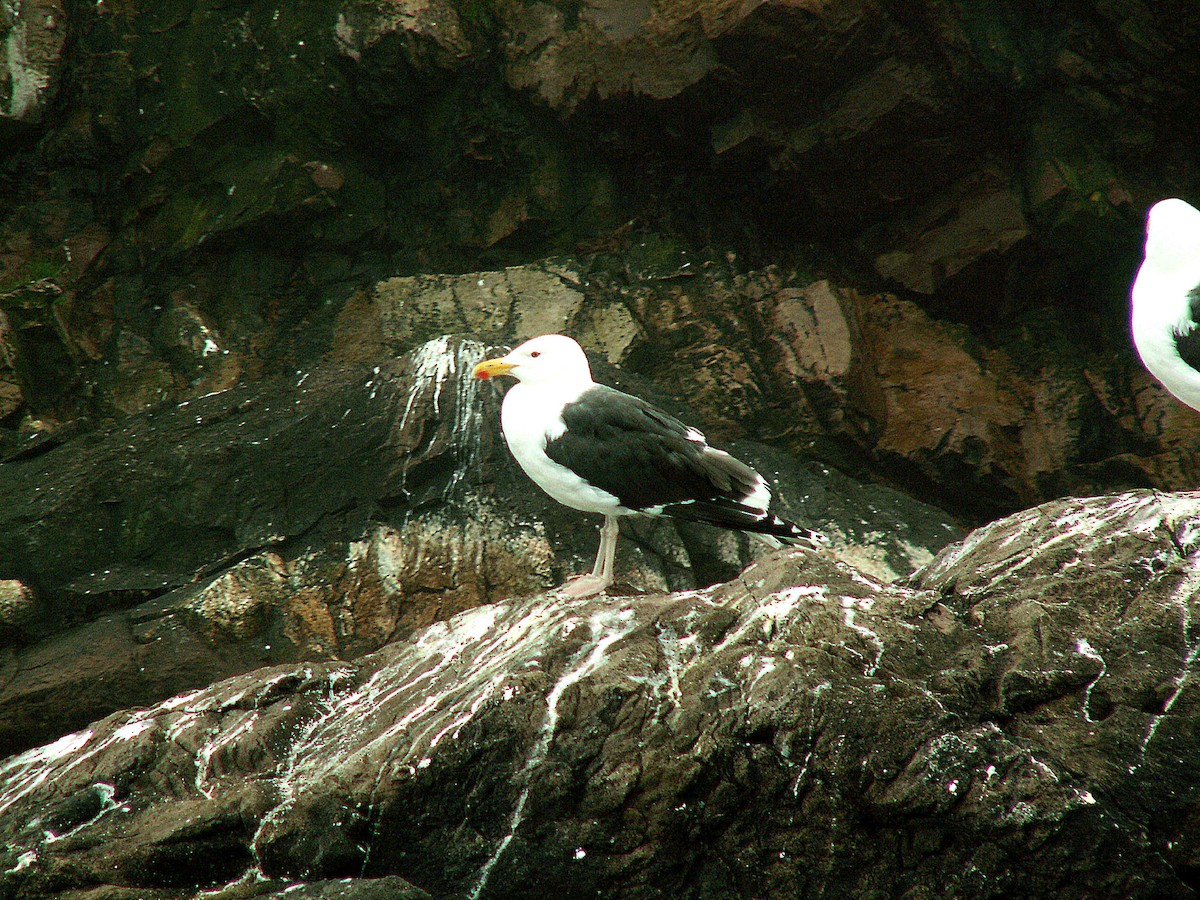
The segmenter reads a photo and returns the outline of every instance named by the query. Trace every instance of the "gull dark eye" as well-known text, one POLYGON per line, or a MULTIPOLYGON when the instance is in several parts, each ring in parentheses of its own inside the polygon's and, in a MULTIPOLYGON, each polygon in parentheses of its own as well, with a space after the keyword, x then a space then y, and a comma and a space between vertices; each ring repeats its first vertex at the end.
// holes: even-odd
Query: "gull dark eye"
POLYGON ((536 358, 540 356, 541 355, 541 351, 532 351, 530 354, 531 358, 536 358))

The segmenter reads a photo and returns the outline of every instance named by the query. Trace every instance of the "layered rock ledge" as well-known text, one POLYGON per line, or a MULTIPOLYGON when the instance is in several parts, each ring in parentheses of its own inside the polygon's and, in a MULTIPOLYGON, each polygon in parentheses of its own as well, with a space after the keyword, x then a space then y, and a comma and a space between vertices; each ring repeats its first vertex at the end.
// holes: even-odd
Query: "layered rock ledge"
POLYGON ((1196 875, 1196 732, 1200 534, 1195 497, 1137 492, 1056 502, 997 521, 946 550, 905 585, 885 585, 817 552, 783 552, 758 561, 735 580, 703 591, 570 601, 548 594, 482 605, 350 663, 293 664, 260 669, 144 709, 124 711, 0 764, 0 893, 7 897, 69 896, 234 897, 277 894, 291 884, 316 897, 338 878, 340 896, 369 897, 403 882, 436 896, 829 896, 1194 896, 1196 875))

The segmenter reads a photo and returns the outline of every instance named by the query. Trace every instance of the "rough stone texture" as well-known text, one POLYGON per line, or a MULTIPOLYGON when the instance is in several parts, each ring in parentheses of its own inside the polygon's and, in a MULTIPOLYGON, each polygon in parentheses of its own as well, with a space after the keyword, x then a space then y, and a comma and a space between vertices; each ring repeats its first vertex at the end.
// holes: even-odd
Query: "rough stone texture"
MULTIPOLYGON (((5 622, 0 747, 12 752, 124 706, 141 705, 253 666, 302 659, 350 659, 475 605, 545 589, 590 566, 597 540, 591 520, 544 499, 514 466, 497 432, 499 392, 463 376, 487 350, 552 328, 578 334, 591 349, 600 380, 655 399, 750 460, 777 483, 783 512, 830 535, 837 556, 886 581, 904 576, 960 533, 946 515, 882 485, 862 485, 825 464, 797 462, 813 449, 866 476, 879 474, 969 518, 1055 492, 1160 482, 1187 484, 1200 478, 1196 421, 1127 359, 1073 371, 1047 365, 1049 350, 1034 334, 1018 356, 970 341, 965 327, 933 319, 908 300, 859 292, 776 268, 740 274, 714 263, 693 266, 690 256, 662 255, 633 279, 556 262, 490 272, 388 279, 365 302, 342 309, 325 363, 112 423, 31 433, 0 471, 0 577, 20 580, 39 597, 35 613, 5 622), (64 685, 79 685, 70 708, 55 701, 64 685), (471 329, 486 340, 446 339, 444 331, 471 329), (46 660, 70 660, 49 676, 46 660)), ((627 523, 617 565, 623 591, 700 588, 732 578, 761 550, 747 538, 671 523, 627 523)), ((167 312, 202 361, 209 334, 199 319, 167 312)))
POLYGON ((402 3, 382 4, 358 1, 339 4, 335 27, 335 39, 338 50, 358 65, 363 65, 363 56, 381 50, 391 39, 400 43, 405 61, 416 69, 445 68, 451 70, 474 52, 457 8, 444 0, 412 0, 402 3))
MULTIPOLYGON (((512 463, 498 430, 498 392, 470 378, 471 367, 486 354, 481 341, 443 336, 426 341, 401 358, 376 357, 376 364, 338 361, 153 411, 64 441, 36 443, 0 468, 0 578, 13 579, 12 601, 0 605, 0 707, 0 752, 11 752, 54 737, 124 706, 144 705, 256 666, 298 660, 352 659, 479 604, 543 591, 590 567, 598 541, 592 518, 564 508, 542 495, 512 463)), ((749 442, 734 447, 776 482, 783 512, 831 532, 834 552, 890 580, 908 573, 962 533, 937 509, 749 442)), ((763 547, 747 538, 706 527, 651 521, 628 523, 618 556, 618 575, 625 590, 660 591, 705 586, 734 577, 763 547)), ((537 273, 509 273, 496 280, 532 281, 537 273)), ((515 327, 536 327, 517 314, 515 327)))
POLYGON ((874 260, 874 266, 879 274, 917 292, 932 295, 940 284, 990 254, 1001 254, 1029 235, 1030 231, 1019 195, 1001 172, 985 171, 969 176, 919 211, 916 217, 909 215, 898 226, 899 234, 889 234, 887 244, 891 249, 874 260))
POLYGON ((567 265, 550 263, 508 268, 501 271, 468 273, 460 276, 432 275, 390 278, 375 287, 371 313, 378 317, 380 331, 387 342, 395 346, 406 346, 444 334, 467 332, 522 340, 541 334, 573 331, 586 298, 580 274, 567 265))
MULTIPOLYGON (((692 402, 731 438, 772 438, 769 412, 799 421, 790 450, 818 450, 825 462, 946 502, 974 523, 1056 495, 1149 485, 1183 488, 1198 481, 1190 432, 1171 447, 1127 401, 1137 393, 1124 313, 1146 205, 1166 194, 1194 196, 1200 184, 1188 123, 1198 120, 1195 5, 1081 4, 1047 11, 996 3, 765 2, 531 3, 246 4, 238 8, 206 0, 58 5, 30 0, 5 5, 5 72, 21 71, 30 34, 54 37, 39 53, 62 73, 45 121, 0 148, 0 453, 16 449, 22 433, 129 414, 313 366, 321 359, 374 360, 349 337, 402 352, 446 332, 473 332, 491 341, 568 323, 594 350, 665 385, 739 391, 725 404, 692 402), (843 326, 826 302, 822 340, 852 342, 828 360, 776 335, 764 291, 819 290, 875 297, 881 280, 922 301, 898 313, 914 332, 959 324, 878 386, 869 384, 874 355, 858 350, 865 316, 842 298, 843 326), (989 422, 903 426, 917 396, 991 410, 989 422), (720 350, 739 340, 783 352, 788 369, 830 365, 831 377, 804 384, 761 376, 780 361, 720 350), (913 381, 948 362, 976 391, 952 398, 913 381), (773 262, 789 275, 772 287, 762 277, 773 262), (1005 373, 1004 356, 1034 371, 1005 373)), ((806 314, 784 311, 778 324, 793 331, 806 314)))
MULTIPOLYGON (((62 67, 62 52, 68 29, 67 18, 63 3, 58 0, 12 0, 0 5, 0 27, 5 65, 0 71, 0 118, 27 124, 39 124, 52 95, 62 67)), ((0 124, 0 136, 5 133, 0 124)))
POLYGON ((734 582, 701 592, 570 601, 538 596, 474 609, 352 663, 265 668, 139 711, 123 712, 0 764, 0 883, 12 898, 104 885, 182 897, 241 881, 248 871, 300 882, 398 876, 435 895, 759 896, 900 895, 1189 897, 1195 894, 1195 775, 1197 694, 1193 670, 1200 544, 1195 497, 1141 493, 1060 501, 995 522, 948 549, 905 587, 884 585, 814 552, 784 552, 760 561, 734 582))
MULTIPOLYGON (((744 586, 664 599, 658 594, 730 581, 753 557, 745 539, 662 523, 629 523, 617 565, 633 618, 606 600, 562 609, 529 597, 590 564, 597 538, 587 520, 538 496, 511 464, 495 428, 499 395, 460 378, 484 350, 559 328, 583 340, 602 379, 658 399, 777 477, 785 510, 830 532, 837 557, 894 582, 960 533, 929 501, 971 525, 1062 495, 1200 484, 1199 421, 1138 368, 1127 335, 1127 300, 1147 206, 1166 195, 1199 198, 1200 8, 1191 2, 1032 4, 852 0, 448 3, 21 0, 0 4, 0 576, 0 755, 53 741, 75 728, 97 729, 57 783, 19 780, 51 758, 34 755, 5 770, 29 789, 0 827, 29 829, 5 852, 6 893, 178 898, 260 867, 289 876, 311 866, 307 894, 399 892, 393 872, 434 893, 545 879, 564 895, 615 885, 628 894, 939 893, 1162 895, 1196 887, 1189 786, 1160 753, 1189 759, 1192 643, 1183 594, 1172 595, 1168 529, 1192 553, 1174 499, 1152 514, 1153 499, 1073 502, 1008 521, 907 588, 856 581, 845 569, 780 581, 836 589, 802 615, 744 586), (539 662, 490 687, 463 675, 463 732, 392 781, 383 762, 321 796, 367 798, 335 817, 286 791, 355 689, 406 677, 394 671, 498 600, 497 624, 525 609, 575 630, 518 651, 539 662), (778 610, 780 653, 813 662, 793 684, 743 642, 763 617, 778 610), (1073 564, 1063 543, 1086 545, 1068 508, 1129 551, 1110 566, 1073 564), (101 753, 87 755, 125 725, 173 716, 181 743, 124 733, 101 753), (156 704, 228 675, 249 692, 226 710, 216 688, 168 708, 156 704), (1115 622, 1105 601, 1133 585, 1151 611, 1115 622), (613 618, 631 633, 598 651, 590 628, 613 618), (684 664, 700 684, 674 701, 669 676, 684 664), (262 664, 296 676, 264 696, 262 664), (106 831, 135 822, 108 866, 106 831), (585 691, 625 651, 603 695, 585 691), (62 803, 32 826, 28 804, 62 803), (692 718, 664 726, 659 712, 678 706, 692 718), (628 738, 647 721, 657 745, 628 738), (313 808, 319 827, 287 830, 313 808), (1028 538, 1030 557, 1003 556, 1028 538)), ((414 697, 441 669, 384 704, 386 757, 407 760, 406 728, 438 714, 414 697)), ((283 893, 283 881, 238 881, 223 896, 283 893)), ((376 725, 341 727, 350 747, 376 725)))
POLYGON ((491 272, 389 279, 377 285, 370 306, 357 306, 344 312, 339 335, 373 334, 378 346, 402 353, 416 341, 449 331, 474 331, 490 343, 509 346, 539 333, 565 330, 593 351, 600 376, 629 390, 683 401, 697 412, 709 436, 728 441, 749 439, 820 456, 858 475, 879 475, 974 522, 1054 495, 1158 484, 1186 487, 1200 482, 1200 422, 1150 379, 1131 352, 1113 355, 1105 345, 1062 359, 1056 331, 1031 328, 998 347, 973 338, 968 326, 934 318, 913 301, 889 294, 869 294, 775 266, 747 272, 677 254, 631 276, 561 260, 491 272))
POLYGON ((0 629, 8 628, 26 623, 36 614, 37 602, 29 588, 19 581, 11 579, 0 580, 0 629))
POLYGON ((540 101, 559 111, 570 111, 593 96, 601 100, 632 94, 660 100, 675 97, 710 73, 720 63, 705 28, 704 14, 687 4, 636 4, 604 2, 573 10, 560 8, 550 3, 540 2, 528 4, 499 4, 503 19, 507 80, 515 89, 532 91, 540 101))

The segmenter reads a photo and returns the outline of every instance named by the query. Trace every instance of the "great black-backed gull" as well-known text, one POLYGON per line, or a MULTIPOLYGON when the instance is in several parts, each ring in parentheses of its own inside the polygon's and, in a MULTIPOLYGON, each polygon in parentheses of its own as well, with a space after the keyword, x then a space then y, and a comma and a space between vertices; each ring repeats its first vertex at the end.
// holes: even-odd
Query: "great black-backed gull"
POLYGON ((702 433, 638 398, 593 381, 588 360, 577 341, 562 335, 546 335, 528 340, 503 357, 486 360, 474 367, 474 376, 481 379, 505 375, 519 380, 504 396, 501 414, 502 431, 512 454, 527 475, 553 499, 573 509, 605 515, 593 572, 575 578, 562 588, 568 596, 584 597, 603 592, 612 582, 620 515, 664 515, 752 533, 777 546, 786 543, 814 548, 826 541, 820 534, 797 526, 770 512, 771 488, 756 471, 727 453, 709 446, 702 433))
POLYGON ((1192 408, 1200 410, 1200 296, 1200 211, 1181 199, 1171 198, 1156 203, 1147 214, 1145 258, 1134 282, 1131 294, 1131 321, 1134 344, 1146 368, 1177 398, 1192 408))

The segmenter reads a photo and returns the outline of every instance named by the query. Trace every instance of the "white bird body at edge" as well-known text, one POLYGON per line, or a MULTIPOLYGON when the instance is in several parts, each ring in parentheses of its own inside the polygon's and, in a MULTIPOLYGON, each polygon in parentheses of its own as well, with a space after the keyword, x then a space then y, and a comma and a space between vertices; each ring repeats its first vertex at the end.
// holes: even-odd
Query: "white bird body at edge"
POLYGON ((770 512, 771 489, 759 474, 724 451, 709 447, 702 433, 640 399, 593 382, 586 354, 574 340, 562 335, 544 335, 523 343, 505 356, 480 362, 472 374, 481 379, 507 375, 519 380, 506 394, 501 409, 501 428, 513 456, 526 474, 553 499, 570 508, 606 516, 593 572, 570 581, 563 589, 568 596, 581 597, 603 592, 612 582, 620 515, 665 515, 746 531, 776 545, 787 543, 816 547, 826 542, 822 535, 787 522, 770 512))
POLYGON ((1134 344, 1146 368, 1177 398, 1192 408, 1200 410, 1200 372, 1185 358, 1184 347, 1193 342, 1200 351, 1200 333, 1197 329, 1200 312, 1200 211, 1181 199, 1171 198, 1156 203, 1147 214, 1145 257, 1134 282, 1131 293, 1131 322, 1134 344))

